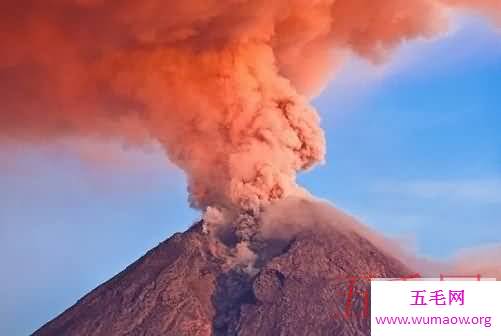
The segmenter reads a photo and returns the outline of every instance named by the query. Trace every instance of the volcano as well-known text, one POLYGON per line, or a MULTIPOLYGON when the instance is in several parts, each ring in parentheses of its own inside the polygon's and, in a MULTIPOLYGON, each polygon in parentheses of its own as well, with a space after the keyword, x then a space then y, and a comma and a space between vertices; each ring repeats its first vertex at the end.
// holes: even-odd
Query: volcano
POLYGON ((370 321, 368 309, 369 277, 394 278, 409 275, 411 271, 396 259, 385 253, 360 233, 331 226, 321 228, 304 228, 286 239, 271 239, 262 244, 262 252, 252 268, 230 262, 231 244, 208 234, 204 228, 204 222, 200 221, 183 233, 177 233, 151 250, 123 271, 82 298, 73 306, 35 332, 34 336, 90 336, 161 335, 183 336, 236 335, 242 336, 269 335, 370 335, 370 321))

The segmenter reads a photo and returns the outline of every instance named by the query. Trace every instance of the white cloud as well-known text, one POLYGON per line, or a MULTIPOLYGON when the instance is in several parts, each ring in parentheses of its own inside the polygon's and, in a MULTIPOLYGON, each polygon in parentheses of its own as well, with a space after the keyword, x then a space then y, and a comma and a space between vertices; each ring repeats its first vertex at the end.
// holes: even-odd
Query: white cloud
POLYGON ((501 204, 501 178, 485 178, 481 179, 449 180, 422 180, 385 182, 378 185, 373 190, 377 192, 400 194, 406 196, 416 197, 440 201, 468 202, 472 202, 492 204, 501 204))

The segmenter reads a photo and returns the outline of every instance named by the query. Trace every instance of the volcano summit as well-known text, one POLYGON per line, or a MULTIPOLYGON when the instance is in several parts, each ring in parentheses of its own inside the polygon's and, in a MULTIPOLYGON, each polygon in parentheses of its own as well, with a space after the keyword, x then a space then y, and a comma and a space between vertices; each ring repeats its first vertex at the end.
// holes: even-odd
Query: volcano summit
MULTIPOLYGON (((404 265, 380 249, 361 233, 351 229, 353 219, 333 209, 336 215, 328 225, 291 229, 291 233, 282 237, 262 238, 251 267, 246 263, 250 260, 237 255, 235 246, 206 232, 203 221, 197 223, 184 233, 178 233, 160 244, 119 274, 85 296, 72 307, 35 332, 33 336, 85 336, 168 335, 176 336, 211 335, 333 335, 342 336, 369 335, 370 321, 367 302, 369 286, 368 277, 391 278, 406 276, 411 272, 404 265)), ((299 203, 309 203, 305 199, 299 203)), ((291 218, 291 223, 298 220, 291 218)))

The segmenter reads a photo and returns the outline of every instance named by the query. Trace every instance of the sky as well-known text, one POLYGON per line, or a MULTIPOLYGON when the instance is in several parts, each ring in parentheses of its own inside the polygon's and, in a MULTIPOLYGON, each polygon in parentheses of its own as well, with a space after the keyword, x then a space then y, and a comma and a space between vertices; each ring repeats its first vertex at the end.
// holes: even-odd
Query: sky
MULTIPOLYGON (((312 103, 319 111, 327 138, 328 149, 326 163, 300 175, 299 181, 315 195, 330 201, 340 208, 387 235, 400 239, 420 255, 441 259, 448 258, 461 249, 501 242, 501 36, 483 20, 473 17, 458 19, 456 29, 434 40, 408 43, 399 49, 386 64, 375 66, 354 58, 339 70, 329 85, 312 103)), ((175 232, 184 230, 201 215, 188 207, 185 178, 181 172, 170 164, 160 149, 153 145, 148 149, 127 148, 119 144, 101 144, 88 139, 71 139, 48 145, 0 147, 0 258, 2 282, 0 289, 0 335, 26 335, 67 308, 83 295, 111 277, 175 232)))

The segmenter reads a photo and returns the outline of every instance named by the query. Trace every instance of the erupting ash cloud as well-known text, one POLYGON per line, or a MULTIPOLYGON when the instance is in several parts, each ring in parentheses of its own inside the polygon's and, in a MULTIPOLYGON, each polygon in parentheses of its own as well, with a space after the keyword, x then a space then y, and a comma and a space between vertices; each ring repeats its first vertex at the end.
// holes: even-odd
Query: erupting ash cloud
POLYGON ((308 99, 323 87, 337 64, 350 52, 381 62, 393 47, 408 39, 433 36, 447 27, 447 7, 458 6, 492 12, 500 9, 499 1, 431 0, 206 0, 163 1, 159 0, 130 1, 80 0, 19 0, 0 4, 0 36, 2 61, 0 65, 0 136, 3 141, 45 141, 64 136, 120 137, 132 142, 160 141, 172 161, 187 173, 192 206, 203 209, 212 206, 255 212, 273 200, 298 193, 295 174, 324 160, 325 144, 317 113, 308 103, 308 99))

